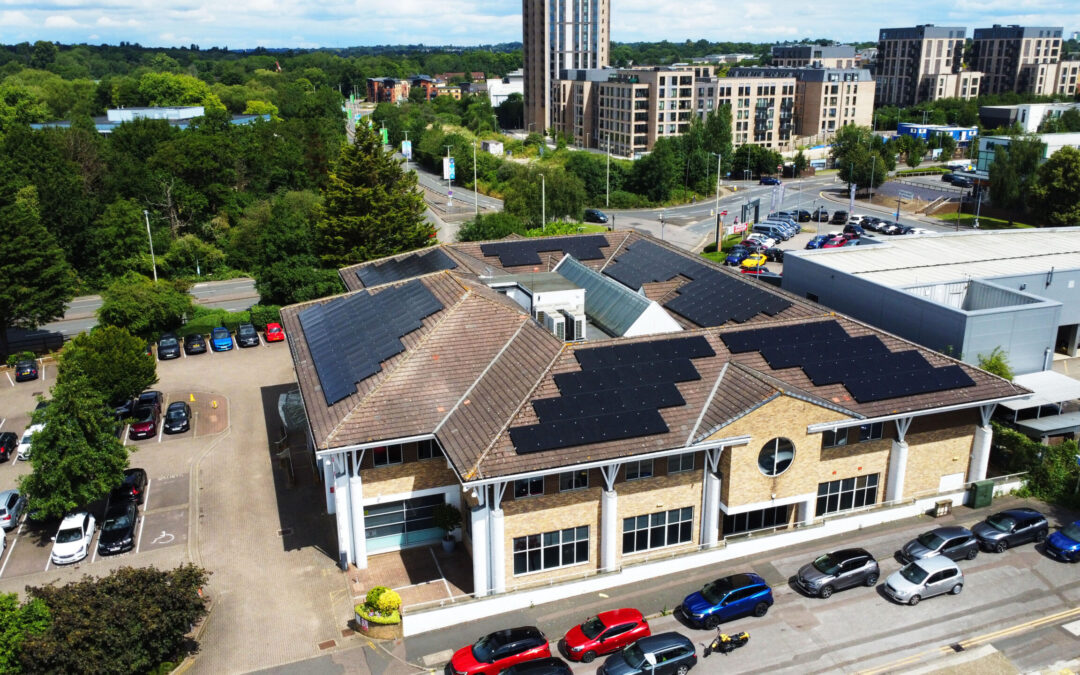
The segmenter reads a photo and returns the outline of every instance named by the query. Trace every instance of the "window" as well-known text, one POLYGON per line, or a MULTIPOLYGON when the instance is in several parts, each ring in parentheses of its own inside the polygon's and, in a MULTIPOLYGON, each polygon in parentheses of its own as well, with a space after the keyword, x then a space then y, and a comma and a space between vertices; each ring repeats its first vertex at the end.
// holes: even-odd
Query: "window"
POLYGON ((795 451, 793 443, 789 439, 783 438, 776 438, 766 443, 760 452, 758 460, 759 469, 767 476, 773 477, 782 474, 790 465, 793 460, 795 451))
POLYGON ((443 457, 444 455, 438 443, 433 439, 430 439, 417 442, 417 456, 418 460, 425 460, 443 457))
POLYGON ((535 478, 516 480, 514 492, 515 499, 543 495, 544 493, 544 477, 535 477, 535 478))
POLYGON ((874 440, 880 440, 883 436, 883 423, 881 422, 876 423, 861 425, 860 430, 859 442, 864 442, 874 440))
POLYGON ((403 462, 401 447, 400 445, 386 446, 373 448, 372 453, 374 466, 377 467, 399 464, 403 462))
POLYGON ((692 538, 693 507, 688 507, 624 519, 623 536, 623 553, 627 554, 690 542, 692 538))
POLYGON ((638 479, 649 478, 653 476, 653 460, 636 461, 629 462, 624 465, 625 476, 625 480, 629 481, 638 479))
POLYGON ((519 575, 587 562, 589 558, 589 526, 579 526, 546 533, 513 538, 514 575, 519 575))
POLYGON ((684 454, 672 456, 668 458, 668 474, 691 471, 694 469, 695 459, 694 453, 684 453, 684 454))
POLYGON ((589 487, 589 474, 587 470, 576 471, 561 473, 559 477, 560 481, 560 491, 570 491, 584 489, 589 487))
POLYGON ((786 525, 789 521, 791 505, 784 505, 731 515, 724 515, 722 533, 726 536, 739 533, 786 525))
POLYGON ((867 475, 833 481, 819 484, 816 513, 819 516, 827 514, 870 505, 876 503, 879 474, 867 475))
POLYGON ((823 432, 822 437, 822 444, 823 448, 835 447, 847 445, 848 439, 848 429, 845 428, 841 429, 831 430, 823 432))

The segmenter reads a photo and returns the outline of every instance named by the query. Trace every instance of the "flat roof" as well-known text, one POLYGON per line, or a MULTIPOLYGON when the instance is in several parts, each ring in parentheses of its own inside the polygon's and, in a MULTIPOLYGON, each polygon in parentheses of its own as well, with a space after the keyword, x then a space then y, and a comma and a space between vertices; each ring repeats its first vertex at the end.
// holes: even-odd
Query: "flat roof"
POLYGON ((529 274, 498 275, 489 279, 483 279, 488 286, 496 287, 516 284, 531 292, 535 293, 568 290, 576 290, 580 287, 556 272, 538 272, 529 274))
POLYGON ((971 231, 951 233, 931 233, 916 237, 899 237, 888 239, 873 247, 848 247, 798 252, 801 256, 837 271, 869 279, 893 287, 1000 277, 1010 273, 1034 273, 1047 272, 1051 269, 1080 269, 1080 227, 971 231))
POLYGON ((1021 410, 1043 405, 1063 403, 1069 401, 1080 399, 1080 381, 1063 374, 1052 371, 1041 371, 1014 377, 1013 382, 1034 392, 1026 397, 1000 403, 1005 407, 1012 410, 1021 410))

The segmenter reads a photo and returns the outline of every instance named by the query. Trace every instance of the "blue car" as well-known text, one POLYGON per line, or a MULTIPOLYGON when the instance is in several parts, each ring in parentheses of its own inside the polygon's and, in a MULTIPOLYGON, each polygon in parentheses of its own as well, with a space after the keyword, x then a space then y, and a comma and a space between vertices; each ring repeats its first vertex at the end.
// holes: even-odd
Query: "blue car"
POLYGON ((677 610, 687 622, 697 628, 714 629, 721 623, 749 615, 763 617, 773 603, 771 589, 759 575, 752 573, 744 573, 729 576, 706 584, 702 589, 687 596, 677 610))
POLYGON ((750 255, 750 250, 746 247, 738 245, 730 249, 724 264, 738 266, 750 255))
POLYGON ((805 249, 818 249, 822 247, 826 241, 833 237, 830 235, 816 235, 806 244, 805 249))
POLYGON ((1080 521, 1075 521, 1050 535, 1045 544, 1045 552, 1051 557, 1066 562, 1075 562, 1080 561, 1080 521))
POLYGON ((211 333, 211 346, 214 351, 227 351, 233 349, 233 340, 230 331, 224 327, 214 327, 211 333))

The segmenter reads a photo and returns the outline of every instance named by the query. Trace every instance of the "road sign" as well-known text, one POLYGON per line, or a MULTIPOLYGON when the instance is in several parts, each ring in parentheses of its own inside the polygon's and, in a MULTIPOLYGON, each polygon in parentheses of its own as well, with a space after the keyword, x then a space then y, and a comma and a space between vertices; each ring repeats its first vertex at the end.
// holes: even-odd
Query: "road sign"
POLYGON ((899 198, 903 200, 907 200, 909 201, 914 199, 914 193, 909 191, 901 190, 898 193, 899 198))
POLYGON ((747 227, 747 223, 735 223, 733 226, 733 233, 737 233, 746 231, 747 227))

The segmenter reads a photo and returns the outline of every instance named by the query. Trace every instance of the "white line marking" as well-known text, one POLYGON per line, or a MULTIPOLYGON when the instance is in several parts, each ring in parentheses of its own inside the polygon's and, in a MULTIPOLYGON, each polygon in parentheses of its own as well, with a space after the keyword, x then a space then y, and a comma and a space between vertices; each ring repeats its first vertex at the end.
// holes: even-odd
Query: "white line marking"
POLYGON ((129 426, 131 425, 125 424, 123 435, 124 439, 123 441, 123 445, 126 446, 129 439, 129 426))
POLYGON ((165 545, 172 543, 175 539, 175 535, 174 535, 163 530, 160 535, 159 535, 152 540, 151 544, 154 545, 158 544, 165 545))
MULTIPOLYGON (((94 563, 96 560, 97 547, 93 547, 93 550, 91 558, 91 563, 94 563)), ((90 543, 92 546, 93 542, 93 536, 90 543)))
POLYGON ((13 381, 9 372, 6 372, 7 377, 12 387, 16 386, 14 381, 13 381))
POLYGON ((38 359, 40 372, 41 374, 42 381, 44 382, 46 378, 46 370, 44 365, 42 361, 42 359, 38 359))
POLYGON ((436 565, 437 570, 443 583, 447 593, 448 598, 453 598, 453 594, 447 582, 439 564, 436 556, 435 556, 433 548, 429 547, 429 551, 436 565))
POLYGON ((51 549, 50 552, 44 571, 48 571, 51 564, 51 549))
MULTIPOLYGON (((0 576, 1 578, 11 557, 13 550, 19 539, 16 537, 6 551, 7 556, 4 561, 2 566, 0 566, 0 576)), ((23 529, 23 525, 21 522, 16 534, 21 535, 23 529)))
POLYGON ((163 404, 163 408, 161 412, 161 416, 159 422, 159 430, 157 442, 161 443, 162 438, 164 429, 165 417, 164 418, 168 405, 168 395, 166 395, 163 404))
POLYGON ((6 418, 2 418, 4 419, 0 419, 0 428, 2 428, 4 423, 6 422, 6 418))
POLYGON ((145 521, 145 511, 147 507, 149 491, 152 482, 149 478, 144 495, 143 512, 139 525, 139 530, 136 543, 135 552, 138 553, 141 545, 142 534, 145 521))

